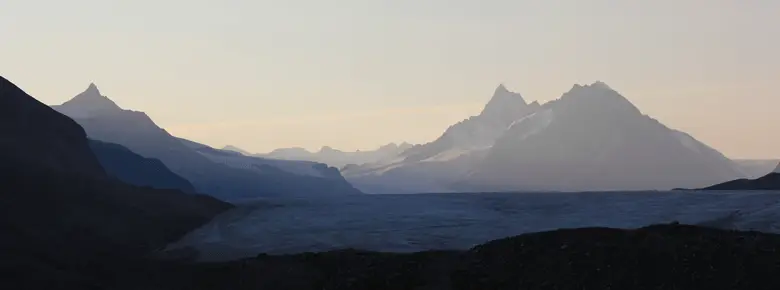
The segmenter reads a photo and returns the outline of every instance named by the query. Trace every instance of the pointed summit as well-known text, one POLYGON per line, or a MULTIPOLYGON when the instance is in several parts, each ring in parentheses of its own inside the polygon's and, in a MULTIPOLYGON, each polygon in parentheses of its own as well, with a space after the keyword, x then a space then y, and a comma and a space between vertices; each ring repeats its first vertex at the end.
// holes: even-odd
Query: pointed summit
POLYGON ((512 92, 507 89, 504 84, 500 84, 495 90, 491 100, 486 105, 480 115, 487 118, 509 121, 514 120, 525 115, 527 104, 523 97, 518 93, 512 92))
POLYGON ((99 89, 94 83, 90 83, 87 89, 70 100, 59 106, 53 106, 54 109, 66 115, 78 118, 87 118, 99 114, 109 112, 114 112, 122 110, 118 105, 108 98, 102 95, 99 89))
POLYGON ((100 92, 96 85, 94 83, 90 83, 86 91, 85 92, 93 93, 99 95, 100 95, 100 92))

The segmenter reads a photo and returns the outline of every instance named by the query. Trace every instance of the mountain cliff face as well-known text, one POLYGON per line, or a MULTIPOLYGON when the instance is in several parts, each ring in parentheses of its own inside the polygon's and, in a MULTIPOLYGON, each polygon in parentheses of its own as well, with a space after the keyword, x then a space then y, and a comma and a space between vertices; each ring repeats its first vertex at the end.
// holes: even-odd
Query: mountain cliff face
POLYGON ((94 140, 90 140, 89 145, 101 164, 108 174, 126 183, 138 186, 150 187, 160 189, 177 189, 187 193, 197 193, 192 184, 187 180, 170 171, 160 160, 143 157, 118 144, 108 143, 94 140))
POLYGON ((574 191, 671 189, 679 187, 698 187, 745 176, 735 164, 720 153, 685 133, 668 128, 656 120, 642 114, 631 102, 602 82, 589 85, 576 85, 559 99, 540 105, 534 103, 527 105, 518 94, 510 93, 501 85, 481 114, 452 126, 438 139, 433 142, 407 150, 401 161, 350 168, 344 171, 345 176, 354 184, 365 191, 382 186, 403 185, 410 191, 574 191))
POLYGON ((567 191, 671 189, 676 187, 704 185, 741 176, 735 165, 723 155, 686 134, 669 128, 642 113, 626 99, 603 83, 598 82, 591 85, 583 86, 576 85, 559 99, 543 106, 542 111, 518 121, 498 139, 485 158, 462 182, 475 189, 492 191, 535 190, 560 190, 567 191))
POLYGON ((131 186, 111 178, 103 169, 91 150, 83 129, 70 119, 35 100, 4 78, 0 77, 0 194, 0 250, 0 271, 4 285, 16 285, 34 289, 96 289, 93 278, 106 270, 101 265, 136 259, 173 241, 231 206, 207 196, 187 194, 174 190, 156 190, 131 186))
POLYGON ((108 105, 111 101, 90 86, 85 92, 60 106, 52 106, 55 110, 72 116, 86 131, 89 137, 96 140, 119 144, 144 157, 158 159, 164 163, 170 170, 190 181, 199 192, 207 194, 226 200, 260 197, 273 197, 319 195, 332 195, 361 193, 346 182, 318 176, 304 176, 282 170, 259 172, 252 170, 238 168, 217 162, 192 148, 188 142, 173 136, 155 124, 149 116, 142 112, 126 110, 114 105, 108 105))

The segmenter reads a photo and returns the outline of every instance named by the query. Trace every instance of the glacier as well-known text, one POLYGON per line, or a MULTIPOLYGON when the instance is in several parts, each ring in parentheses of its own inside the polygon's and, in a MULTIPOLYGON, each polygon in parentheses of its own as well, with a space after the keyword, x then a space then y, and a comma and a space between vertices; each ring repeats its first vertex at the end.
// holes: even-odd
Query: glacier
POLYGON ((740 192, 649 191, 645 192, 529 193, 460 193, 401 195, 367 195, 312 199, 264 200, 245 201, 242 205, 218 217, 208 224, 190 233, 177 242, 169 245, 168 251, 187 247, 197 250, 201 261, 222 261, 254 256, 260 253, 282 254, 323 251, 348 248, 393 252, 409 252, 427 250, 465 249, 490 240, 526 233, 564 228, 599 227, 635 228, 657 223, 677 222, 724 228, 780 233, 780 192, 740 192))

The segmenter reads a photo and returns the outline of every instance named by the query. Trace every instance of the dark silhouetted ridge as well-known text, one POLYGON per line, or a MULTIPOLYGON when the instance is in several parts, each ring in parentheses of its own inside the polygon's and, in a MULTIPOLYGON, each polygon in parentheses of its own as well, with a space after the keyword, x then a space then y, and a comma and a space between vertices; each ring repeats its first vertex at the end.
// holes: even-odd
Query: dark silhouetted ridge
POLYGON ((103 174, 103 170, 98 161, 89 149, 85 132, 78 124, 69 118, 52 110, 27 94, 5 78, 0 77, 0 152, 7 156, 28 164, 49 169, 87 175, 98 175, 103 174))
POLYGON ((384 253, 349 250, 282 256, 261 255, 256 258, 231 263, 203 266, 181 277, 195 277, 189 283, 202 289, 338 289, 342 290, 425 289, 449 290, 518 289, 604 290, 609 289, 779 289, 780 277, 776 274, 780 269, 780 236, 753 232, 738 232, 672 224, 651 226, 635 230, 600 228, 569 229, 527 234, 486 243, 467 251, 434 251, 404 254, 384 253))
POLYGON ((5 287, 28 289, 103 289, 99 285, 112 280, 106 274, 134 264, 139 259, 162 247, 208 221, 217 214, 232 206, 207 196, 186 194, 176 190, 156 190, 131 186, 110 177, 104 170, 90 148, 83 129, 71 120, 34 99, 4 78, 0 78, 0 190, 0 278, 5 287))
POLYGON ((773 172, 756 179, 739 179, 715 185, 701 189, 704 190, 738 190, 742 191, 747 190, 780 190, 780 173, 773 172))

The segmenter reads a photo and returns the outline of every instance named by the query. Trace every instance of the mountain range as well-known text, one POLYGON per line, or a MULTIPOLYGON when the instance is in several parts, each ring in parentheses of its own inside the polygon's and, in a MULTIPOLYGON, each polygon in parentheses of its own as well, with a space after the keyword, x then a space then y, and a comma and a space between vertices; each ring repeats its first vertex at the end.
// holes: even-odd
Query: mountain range
POLYGON ((224 156, 228 151, 217 150, 201 144, 175 137, 155 124, 149 116, 142 112, 122 109, 99 91, 96 85, 90 84, 87 89, 61 105, 51 107, 57 111, 70 117, 83 127, 90 139, 119 144, 144 157, 158 159, 172 171, 191 182, 197 191, 217 197, 224 200, 231 200, 262 197, 285 197, 315 195, 320 196, 361 193, 345 180, 335 168, 330 168, 323 164, 292 161, 269 160, 246 156, 231 156, 229 161, 224 156))
POLYGON ((735 163, 717 151, 683 132, 669 128, 656 120, 644 114, 623 96, 601 81, 588 85, 576 85, 557 99, 541 105, 535 102, 527 103, 520 94, 510 92, 501 84, 481 113, 456 124, 447 129, 441 137, 429 143, 411 148, 389 161, 350 167, 342 171, 345 177, 362 191, 373 193, 395 192, 506 191, 581 191, 670 189, 680 187, 700 187, 746 176, 735 163))
POLYGON ((350 165, 359 165, 378 162, 394 157, 408 149, 414 147, 411 144, 404 142, 400 144, 391 143, 381 146, 375 150, 359 151, 361 150, 351 152, 339 150, 328 146, 323 146, 318 152, 311 152, 303 148, 280 148, 264 154, 253 154, 234 146, 229 145, 224 147, 223 150, 234 151, 246 155, 268 158, 286 160, 303 160, 323 163, 340 168, 350 165))
MULTIPOLYGON (((41 103, 4 78, 0 77, 0 226, 0 280, 5 288, 24 289, 250 289, 279 287, 290 289, 405 289, 422 285, 440 289, 483 289, 557 286, 562 289, 603 288, 605 281, 628 288, 662 288, 671 284, 694 289, 696 285, 734 285, 747 289, 778 284, 772 264, 780 236, 750 232, 725 231, 674 224, 627 230, 592 228, 535 233, 490 242, 466 251, 432 251, 408 254, 376 253, 352 250, 281 256, 260 255, 256 258, 226 263, 193 263, 153 259, 161 248, 234 206, 213 197, 192 192, 201 190, 169 168, 163 159, 141 155, 120 144, 88 139, 88 133, 77 122, 41 103), (689 277, 696 279, 658 280, 658 271, 669 277, 689 277), (609 281, 598 277, 612 266, 609 281), (682 270, 670 266, 682 263, 694 265, 682 270)), ((717 179, 710 176, 736 174, 720 154, 686 134, 669 128, 642 114, 621 96, 603 83, 575 87, 560 99, 540 106, 518 101, 518 94, 497 103, 521 107, 490 110, 451 127, 436 141, 407 149, 388 162, 397 166, 378 165, 386 172, 416 167, 443 171, 444 166, 462 165, 466 170, 453 184, 466 183, 480 173, 510 165, 531 176, 514 175, 525 183, 541 173, 524 167, 539 160, 567 166, 550 166, 565 184, 586 184, 593 181, 611 183, 617 169, 625 169, 624 174, 656 174, 652 178, 668 182, 668 175, 652 173, 675 164, 694 171, 705 165, 715 169, 701 173, 701 180, 717 179), (508 126, 497 135, 491 126, 508 126), (596 170, 605 176, 592 176, 587 170, 596 170), (482 136, 481 142, 460 137, 482 136), (574 179, 565 174, 587 172, 574 179), (554 158, 572 158, 573 165, 554 158), (664 156, 655 162, 647 161, 652 156, 664 156), (651 168, 635 169, 642 164, 651 168)), ((142 113, 121 110, 106 98, 80 107, 76 101, 60 109, 95 127, 99 136, 114 136, 103 131, 112 127, 132 136, 149 138, 133 144, 172 161, 170 155, 198 159, 191 165, 215 166, 202 171, 221 170, 260 179, 263 183, 248 186, 278 186, 301 190, 318 190, 311 184, 291 188, 287 183, 343 179, 335 168, 311 161, 285 161, 247 156, 167 135, 142 113), (267 176, 282 179, 277 183, 267 183, 267 176), (106 129, 94 123, 106 120, 106 129), (123 117, 134 122, 120 123, 123 117), (155 146, 165 145, 169 152, 155 146)), ((771 173, 755 180, 742 179, 722 184, 723 189, 780 189, 780 165, 771 173)), ((348 166, 371 173, 377 164, 348 166)))

